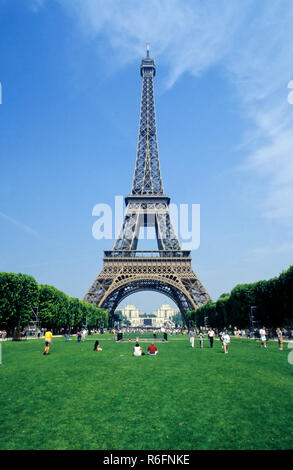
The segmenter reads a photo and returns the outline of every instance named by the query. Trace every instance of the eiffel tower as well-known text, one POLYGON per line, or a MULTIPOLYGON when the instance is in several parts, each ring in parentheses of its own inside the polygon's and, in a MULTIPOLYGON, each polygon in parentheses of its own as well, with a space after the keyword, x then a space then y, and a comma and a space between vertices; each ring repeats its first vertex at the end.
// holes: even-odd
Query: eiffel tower
POLYGON ((161 176, 157 140, 154 95, 154 78, 156 71, 154 60, 149 57, 149 46, 147 46, 147 56, 142 61, 140 68, 142 79, 142 88, 138 144, 136 162, 131 194, 125 198, 126 210, 121 230, 112 250, 104 251, 103 266, 101 271, 85 295, 84 300, 113 313, 119 303, 126 297, 136 292, 148 290, 159 292, 168 296, 175 302, 184 317, 187 310, 191 310, 211 300, 210 296, 197 277, 191 266, 191 260, 190 251, 182 250, 171 222, 169 211, 170 198, 165 195, 161 176), (155 227, 158 251, 137 251, 140 227, 155 227))

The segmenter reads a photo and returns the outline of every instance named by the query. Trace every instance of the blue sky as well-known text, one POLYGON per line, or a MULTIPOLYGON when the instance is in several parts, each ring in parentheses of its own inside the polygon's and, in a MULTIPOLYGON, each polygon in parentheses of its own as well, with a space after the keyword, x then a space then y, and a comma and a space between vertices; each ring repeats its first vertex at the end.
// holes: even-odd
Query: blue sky
MULTIPOLYGON (((114 195, 126 196, 130 192, 136 155, 141 84, 139 66, 148 41, 151 45, 151 55, 156 61, 155 95, 160 159, 164 188, 173 203, 201 204, 201 243, 199 249, 192 252, 193 268, 214 299, 237 284, 273 277, 293 263, 293 106, 288 103, 288 82, 293 79, 292 51, 293 37, 293 5, 291 1, 240 0, 236 2, 221 0, 153 0, 139 2, 130 0, 0 0, 0 81, 2 85, 2 103, 0 107, 0 271, 30 273, 41 283, 51 284, 73 296, 82 297, 102 267, 103 249, 112 249, 112 240, 95 240, 92 235, 92 209, 96 203, 114 204, 114 195)), ((125 299, 122 305, 133 302, 142 310, 150 312, 170 299, 151 293, 142 293, 125 299)))

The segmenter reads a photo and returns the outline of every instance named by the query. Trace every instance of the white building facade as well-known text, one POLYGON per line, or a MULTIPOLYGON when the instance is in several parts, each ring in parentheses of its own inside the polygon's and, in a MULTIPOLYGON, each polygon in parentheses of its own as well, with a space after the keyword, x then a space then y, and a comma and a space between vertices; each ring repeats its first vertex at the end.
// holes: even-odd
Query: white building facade
POLYGON ((130 323, 130 327, 149 327, 160 328, 164 326, 167 327, 176 327, 172 319, 172 318, 179 313, 179 309, 173 309, 169 304, 163 304, 158 310, 154 311, 151 315, 147 315, 143 312, 141 312, 133 305, 127 305, 125 308, 121 309, 122 315, 127 318, 130 323))

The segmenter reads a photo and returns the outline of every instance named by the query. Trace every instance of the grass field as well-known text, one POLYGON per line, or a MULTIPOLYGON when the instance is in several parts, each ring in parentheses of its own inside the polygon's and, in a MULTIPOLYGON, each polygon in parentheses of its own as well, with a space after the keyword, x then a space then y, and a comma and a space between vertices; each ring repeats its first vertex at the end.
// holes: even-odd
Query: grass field
POLYGON ((30 340, 22 342, 2 342, 2 364, 0 368, 1 391, 0 402, 0 449, 125 449, 129 450, 250 449, 293 449, 293 366, 287 362, 288 352, 286 343, 283 351, 279 351, 276 342, 269 342, 267 350, 261 349, 257 341, 242 339, 232 339, 229 354, 224 354, 218 340, 210 350, 206 340, 203 351, 199 349, 197 340, 192 350, 187 336, 172 337, 165 343, 158 343, 159 355, 155 357, 132 357, 133 343, 115 343, 108 334, 98 337, 103 348, 102 352, 93 352, 94 337, 88 337, 85 343, 78 343, 74 337, 67 344, 64 338, 55 338, 49 356, 43 356, 43 340, 30 340))

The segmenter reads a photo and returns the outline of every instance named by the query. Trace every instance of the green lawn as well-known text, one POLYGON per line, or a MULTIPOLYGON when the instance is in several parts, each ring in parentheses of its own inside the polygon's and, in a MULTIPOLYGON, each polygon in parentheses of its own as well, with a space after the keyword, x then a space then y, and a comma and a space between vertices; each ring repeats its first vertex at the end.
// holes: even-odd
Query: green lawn
POLYGON ((108 334, 98 337, 103 348, 102 352, 93 352, 94 337, 88 337, 85 343, 78 343, 74 337, 67 344, 64 338, 55 338, 49 356, 42 356, 43 340, 33 340, 2 343, 2 364, 0 368, 1 391, 0 400, 0 449, 111 449, 144 450, 235 449, 293 449, 293 366, 287 363, 288 350, 286 343, 283 351, 279 351, 276 342, 269 342, 267 350, 261 349, 257 341, 242 339, 232 339, 229 355, 224 354, 218 340, 210 350, 207 340, 203 350, 199 349, 197 340, 194 349, 189 348, 189 339, 185 336, 170 338, 167 343, 158 343, 159 355, 155 357, 132 357, 133 343, 115 343, 108 334))

